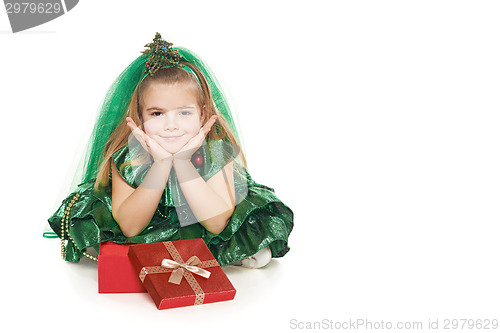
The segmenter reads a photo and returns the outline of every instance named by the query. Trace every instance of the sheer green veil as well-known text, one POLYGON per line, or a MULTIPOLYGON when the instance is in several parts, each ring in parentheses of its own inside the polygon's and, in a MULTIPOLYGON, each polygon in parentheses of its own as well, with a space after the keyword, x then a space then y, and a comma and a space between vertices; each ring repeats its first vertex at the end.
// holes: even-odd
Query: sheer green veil
MULTIPOLYGON (((99 168, 101 154, 110 135, 119 123, 124 117, 133 93, 137 85, 145 73, 147 57, 146 55, 141 55, 132 62, 117 78, 107 93, 99 114, 87 148, 87 154, 84 175, 82 182, 88 181, 95 178, 99 168)), ((173 48, 177 49, 183 60, 195 65, 203 74, 210 88, 217 111, 225 118, 233 133, 241 145, 235 120, 231 112, 228 100, 215 76, 212 71, 203 61, 203 60, 190 50, 183 48, 173 48)))
MULTIPOLYGON (((80 163, 70 172, 71 182, 64 191, 68 195, 75 190, 78 185, 95 179, 99 171, 104 148, 112 132, 125 117, 133 94, 138 84, 146 73, 146 67, 147 55, 141 54, 116 78, 110 87, 98 111, 92 132, 84 150, 80 157, 80 163)), ((236 139, 241 149, 243 149, 243 144, 239 133, 236 115, 231 112, 230 101, 212 71, 202 59, 193 52, 185 48, 179 47, 173 47, 182 56, 182 60, 192 64, 200 70, 209 86, 216 109, 218 114, 223 116, 236 139)), ((44 237, 50 238, 57 237, 47 223, 44 229, 44 237)))

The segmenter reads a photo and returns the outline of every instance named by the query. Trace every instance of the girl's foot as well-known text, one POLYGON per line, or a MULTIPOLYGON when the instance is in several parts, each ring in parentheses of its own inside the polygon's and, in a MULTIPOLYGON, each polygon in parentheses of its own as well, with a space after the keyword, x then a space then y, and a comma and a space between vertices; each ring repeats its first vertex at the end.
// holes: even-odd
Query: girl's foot
POLYGON ((272 255, 271 251, 269 247, 265 247, 252 256, 236 262, 232 265, 238 266, 242 266, 248 268, 259 268, 263 267, 268 264, 271 260, 272 259, 272 255))

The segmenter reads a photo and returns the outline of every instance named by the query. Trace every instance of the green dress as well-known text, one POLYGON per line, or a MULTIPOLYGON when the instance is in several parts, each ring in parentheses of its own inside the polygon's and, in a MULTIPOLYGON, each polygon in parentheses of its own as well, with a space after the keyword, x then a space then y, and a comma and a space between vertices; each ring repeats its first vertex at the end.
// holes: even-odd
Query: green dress
MULTIPOLYGON (((236 202, 235 210, 225 229, 218 235, 212 234, 196 221, 185 201, 176 178, 175 171, 172 167, 167 185, 155 214, 148 225, 139 235, 127 238, 121 231, 111 212, 111 172, 109 186, 94 190, 94 180, 84 182, 62 202, 61 206, 49 219, 49 225, 57 235, 61 238, 61 223, 66 207, 77 192, 80 196, 71 209, 69 219, 69 232, 73 241, 67 241, 65 256, 66 261, 78 262, 83 255, 85 248, 92 247, 99 251, 99 243, 107 241, 118 243, 149 243, 185 239, 202 238, 222 267, 248 257, 269 245, 273 257, 282 257, 289 251, 288 238, 293 227, 293 211, 277 198, 272 188, 256 183, 245 168, 242 172, 234 171, 236 202)), ((137 188, 152 164, 130 165, 134 149, 126 145, 112 156, 113 161, 124 180, 134 188, 137 188)), ((199 151, 205 161, 203 165, 197 168, 200 175, 206 181, 220 170, 228 161, 229 154, 224 153, 223 142, 219 140, 202 146, 199 151)))

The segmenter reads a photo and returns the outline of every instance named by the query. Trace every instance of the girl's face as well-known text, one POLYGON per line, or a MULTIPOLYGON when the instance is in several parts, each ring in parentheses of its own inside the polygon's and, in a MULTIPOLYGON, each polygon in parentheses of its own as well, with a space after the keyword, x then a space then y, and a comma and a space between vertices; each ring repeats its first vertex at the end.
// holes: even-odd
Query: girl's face
POLYGON ((200 132, 201 124, 202 111, 200 110, 195 93, 190 85, 186 84, 175 84, 151 83, 145 90, 143 94, 143 102, 142 117, 145 133, 152 137, 157 137, 165 143, 163 146, 169 153, 173 154, 177 152, 192 138, 200 132))

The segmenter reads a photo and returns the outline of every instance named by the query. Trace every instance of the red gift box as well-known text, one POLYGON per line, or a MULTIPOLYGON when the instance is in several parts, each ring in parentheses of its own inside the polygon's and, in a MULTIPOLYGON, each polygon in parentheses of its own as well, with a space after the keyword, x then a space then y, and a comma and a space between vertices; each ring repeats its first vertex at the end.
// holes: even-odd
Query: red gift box
POLYGON ((100 244, 98 260, 98 293, 127 293, 146 292, 142 284, 129 260, 128 256, 129 246, 132 244, 119 244, 111 242, 104 242, 100 244))
POLYGON ((129 249, 129 257, 137 275, 159 309, 163 309, 202 304, 221 301, 230 300, 234 298, 236 291, 224 272, 202 239, 194 239, 136 245, 131 245, 129 249), (177 277, 179 284, 174 281, 177 277))

